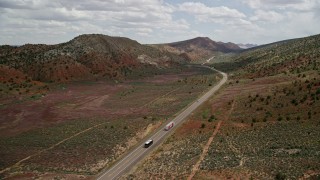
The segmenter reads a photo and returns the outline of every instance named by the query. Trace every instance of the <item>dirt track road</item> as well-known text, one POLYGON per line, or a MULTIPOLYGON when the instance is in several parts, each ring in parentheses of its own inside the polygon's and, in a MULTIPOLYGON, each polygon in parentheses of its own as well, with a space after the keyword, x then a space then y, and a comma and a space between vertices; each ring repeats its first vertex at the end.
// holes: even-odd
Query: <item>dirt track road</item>
POLYGON ((153 139, 154 142, 155 143, 148 148, 144 148, 144 142, 140 144, 137 148, 134 149, 128 154, 124 157, 118 162, 104 172, 99 175, 98 180, 111 180, 120 178, 124 174, 126 173, 132 168, 140 161, 146 156, 162 142, 163 142, 165 138, 169 136, 171 132, 175 130, 179 124, 181 124, 186 118, 188 116, 204 102, 208 100, 210 96, 212 96, 227 80, 227 74, 214 69, 213 70, 218 72, 223 75, 223 79, 216 85, 201 97, 182 112, 178 115, 172 120, 175 124, 174 128, 170 129, 169 131, 165 131, 163 126, 158 129, 149 139, 153 139))

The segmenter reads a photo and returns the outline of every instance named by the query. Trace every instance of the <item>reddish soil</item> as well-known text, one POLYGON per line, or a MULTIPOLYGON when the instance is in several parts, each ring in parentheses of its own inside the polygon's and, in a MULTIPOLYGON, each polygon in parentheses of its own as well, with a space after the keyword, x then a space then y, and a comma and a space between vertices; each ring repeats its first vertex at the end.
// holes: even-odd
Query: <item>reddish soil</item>
POLYGON ((228 121, 230 116, 234 109, 235 103, 235 101, 233 101, 232 105, 228 113, 226 113, 225 119, 219 121, 217 125, 209 139, 204 147, 199 159, 195 165, 193 166, 192 171, 188 178, 188 180, 191 180, 195 175, 199 169, 201 163, 204 159, 208 152, 210 146, 214 139, 214 138, 216 135, 218 133, 223 121, 228 121))
POLYGON ((218 124, 215 129, 212 135, 209 139, 207 143, 203 149, 203 150, 202 154, 201 154, 199 159, 195 165, 193 166, 192 171, 188 178, 188 180, 191 180, 197 172, 199 169, 199 167, 201 163, 207 154, 208 151, 211 143, 218 132, 222 123, 221 119, 218 123, 218 124))
MULTIPOLYGON (((0 114, 3 114, 0 118, 0 135, 11 136, 36 128, 45 127, 66 121, 79 118, 102 117, 117 115, 126 115, 146 111, 145 108, 139 107, 135 107, 116 109, 111 109, 104 104, 112 104, 121 102, 121 99, 115 99, 116 94, 131 87, 131 80, 121 84, 116 84, 109 82, 99 81, 94 83, 79 82, 71 83, 64 85, 60 85, 60 88, 56 88, 45 95, 40 94, 34 99, 25 96, 24 98, 12 98, 0 99, 2 106, 0 109, 0 114), (109 98, 113 96, 113 100, 109 98)), ((138 82, 162 83, 175 82, 185 76, 193 74, 195 72, 188 72, 176 75, 158 75, 154 77, 141 80, 138 82)), ((123 103, 126 103, 123 98, 123 103)))
MULTIPOLYGON (((243 102, 243 99, 247 99, 248 95, 254 96, 257 94, 265 94, 269 92, 273 89, 278 86, 282 86, 288 84, 290 85, 295 79, 294 77, 290 77, 292 78, 278 76, 278 77, 259 78, 254 80, 246 79, 247 80, 242 80, 238 83, 232 82, 232 84, 223 89, 219 95, 214 97, 209 103, 211 107, 211 111, 220 121, 220 117, 223 120, 227 120, 229 121, 224 121, 222 126, 224 130, 244 130, 250 128, 250 123, 243 123, 237 122, 238 116, 244 108, 244 104, 237 103, 239 102, 243 102), (234 103, 235 110, 229 114, 230 118, 225 119, 224 116, 227 116, 228 110, 234 103)), ((197 166, 194 167, 193 172, 189 177, 190 180, 193 176, 196 179, 249 179, 251 176, 251 172, 249 170, 240 168, 244 163, 246 159, 243 158, 239 150, 230 147, 235 154, 239 154, 239 157, 241 157, 239 168, 228 168, 216 170, 209 171, 201 170, 199 171, 197 166)), ((303 179, 310 178, 309 174, 305 172, 303 179)), ((207 153, 205 147, 202 153, 207 153)), ((222 134, 227 134, 227 132, 218 132, 222 134)), ((316 174, 309 173, 314 176, 316 174)), ((202 157, 201 155, 200 161, 202 157)))
POLYGON ((111 85, 101 82, 93 85, 73 84, 69 84, 65 90, 55 90, 44 96, 42 96, 37 100, 28 100, 17 103, 11 103, 0 109, 0 113, 4 115, 0 117, 1 135, 12 135, 26 131, 34 128, 47 126, 59 122, 68 121, 66 120, 95 116, 101 116, 111 114, 108 110, 100 106, 107 99, 108 95, 111 95, 123 88, 123 85, 111 85))
POLYGON ((184 123, 183 124, 180 128, 177 129, 175 134, 178 135, 178 136, 183 138, 185 136, 183 135, 189 134, 193 131, 195 131, 195 130, 200 128, 202 123, 201 121, 188 121, 184 123))
POLYGON ((191 76, 196 74, 196 72, 184 72, 186 73, 177 74, 179 75, 175 74, 161 75, 157 75, 154 77, 144 79, 143 82, 158 83, 164 83, 170 81, 177 81, 182 78, 180 77, 187 76, 191 76))
POLYGON ((253 92, 257 93, 262 92, 268 91, 270 87, 274 87, 275 84, 287 83, 292 81, 292 77, 290 80, 288 77, 270 77, 268 78, 261 78, 253 80, 247 79, 245 83, 244 84, 241 82, 237 83, 233 82, 231 86, 230 85, 226 88, 222 90, 222 93, 217 96, 214 100, 214 102, 211 106, 212 112, 217 111, 218 108, 223 106, 220 106, 225 103, 229 103, 235 99, 242 94, 253 92))
POLYGON ((244 170, 238 170, 237 172, 229 170, 230 169, 223 169, 225 170, 207 171, 201 171, 195 176, 199 179, 231 179, 231 180, 235 179, 239 180, 240 179, 250 179, 250 173, 244 170))
POLYGON ((6 179, 10 180, 14 180, 29 179, 33 179, 35 176, 40 179, 55 179, 59 178, 60 179, 77 180, 79 179, 86 180, 94 179, 93 177, 81 175, 67 174, 61 174, 59 175, 51 173, 35 174, 37 173, 25 173, 12 177, 6 179))
MULTIPOLYGON (((162 117, 170 115, 174 111, 179 110, 179 105, 185 102, 185 96, 189 91, 183 87, 191 88, 192 83, 186 84, 177 81, 200 73, 192 69, 178 74, 173 74, 159 75, 134 81, 129 81, 118 83, 107 81, 99 81, 91 82, 85 81, 62 84, 51 85, 51 91, 42 94, 28 95, 7 98, 5 99, 0 97, 0 113, 4 115, 0 117, 0 134, 3 139, 6 149, 1 152, 4 158, 1 172, 3 176, 12 177, 11 171, 20 168, 24 169, 15 177, 38 176, 42 176, 46 172, 55 173, 53 171, 67 168, 69 173, 68 165, 76 172, 91 171, 89 166, 95 167, 98 163, 97 158, 106 157, 113 150, 117 151, 117 147, 98 141, 97 136, 91 132, 94 127, 98 132, 111 137, 114 127, 121 128, 121 133, 117 141, 122 142, 127 142, 126 136, 131 136, 141 129, 138 125, 131 125, 130 120, 133 119, 141 123, 145 121, 146 125, 151 121, 155 123, 159 120, 160 126, 162 117), (29 174, 28 168, 41 169, 35 176, 31 169, 29 174), (166 104, 170 103, 168 99, 173 98, 176 102, 169 107, 166 104), (82 149, 82 141, 91 144, 82 149), (94 157, 87 157, 88 153, 94 151, 94 157), (85 158, 79 159, 79 154, 85 154, 85 158), (51 132, 55 135, 54 138, 45 138, 50 136, 51 132), (28 145, 24 145, 20 148, 21 144, 27 141, 28 145), (164 113, 159 113, 158 109, 162 109, 164 113), (88 147, 93 148, 88 151, 88 147), (26 136, 21 133, 25 132, 26 136), (73 151, 72 155, 68 154, 73 151)), ((194 89, 194 93, 201 93, 208 85, 200 85, 199 89, 194 89)), ((108 161, 117 156, 108 156, 108 161)))

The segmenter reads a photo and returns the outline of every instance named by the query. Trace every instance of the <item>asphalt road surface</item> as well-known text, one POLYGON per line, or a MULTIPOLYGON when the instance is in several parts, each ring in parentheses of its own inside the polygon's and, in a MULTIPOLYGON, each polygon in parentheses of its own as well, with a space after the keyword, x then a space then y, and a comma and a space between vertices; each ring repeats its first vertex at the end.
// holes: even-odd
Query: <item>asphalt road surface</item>
POLYGON ((113 180, 119 178, 126 173, 132 168, 155 148, 168 136, 170 135, 170 133, 176 129, 177 125, 181 124, 186 118, 189 115, 198 107, 204 102, 208 100, 210 96, 212 96, 227 80, 227 74, 214 69, 212 69, 223 75, 223 79, 216 85, 206 93, 187 108, 172 120, 175 124, 174 127, 167 131, 164 130, 164 127, 166 124, 160 128, 157 132, 150 137, 154 143, 148 148, 144 148, 144 142, 140 144, 137 148, 134 149, 122 159, 111 167, 97 178, 99 180, 113 180))

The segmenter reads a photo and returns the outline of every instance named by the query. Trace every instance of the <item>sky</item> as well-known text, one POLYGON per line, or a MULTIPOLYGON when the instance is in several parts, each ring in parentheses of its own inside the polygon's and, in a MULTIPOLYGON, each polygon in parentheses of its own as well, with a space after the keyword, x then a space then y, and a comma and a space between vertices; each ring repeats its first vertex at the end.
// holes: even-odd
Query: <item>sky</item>
POLYGON ((289 39, 308 36, 320 33, 320 0, 204 0, 200 1, 180 0, 59 0, 0 0, 0 45, 22 45, 27 43, 36 44, 54 44, 66 42, 81 34, 103 34, 113 36, 121 36, 136 40, 141 43, 146 44, 165 43, 179 41, 199 37, 208 37, 216 41, 240 43, 264 44, 289 39))

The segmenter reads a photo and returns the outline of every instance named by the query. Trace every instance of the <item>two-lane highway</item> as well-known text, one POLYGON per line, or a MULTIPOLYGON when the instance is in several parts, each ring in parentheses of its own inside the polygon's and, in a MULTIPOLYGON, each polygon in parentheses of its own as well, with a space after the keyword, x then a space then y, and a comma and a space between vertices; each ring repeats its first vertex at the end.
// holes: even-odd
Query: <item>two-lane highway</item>
POLYGON ((152 145, 148 148, 144 148, 144 142, 121 160, 109 169, 103 173, 101 175, 98 179, 99 180, 109 180, 118 179, 119 177, 127 172, 142 159, 155 148, 164 140, 166 136, 170 136, 168 135, 177 128, 177 125, 181 124, 182 121, 204 102, 208 100, 210 96, 212 96, 227 80, 227 74, 217 70, 213 69, 213 70, 218 72, 223 75, 223 77, 221 81, 201 97, 182 112, 172 120, 175 124, 175 126, 168 131, 165 131, 163 126, 153 135, 149 138, 154 140, 154 144, 152 145))

